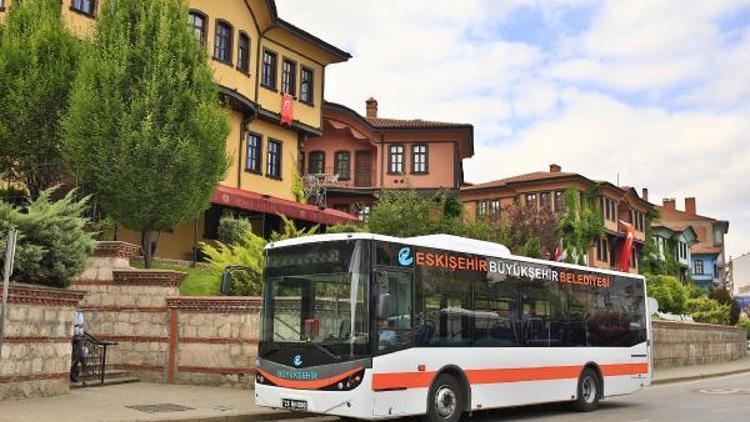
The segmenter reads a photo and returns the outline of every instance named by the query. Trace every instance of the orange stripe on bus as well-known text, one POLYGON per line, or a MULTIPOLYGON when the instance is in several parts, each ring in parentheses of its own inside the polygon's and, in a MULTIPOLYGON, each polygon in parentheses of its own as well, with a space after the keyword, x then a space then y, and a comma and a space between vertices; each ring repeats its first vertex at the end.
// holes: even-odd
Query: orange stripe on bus
POLYGON ((316 380, 305 381, 285 379, 274 376, 260 369, 257 369, 258 372, 274 384, 281 387, 296 389, 319 389, 328 386, 345 379, 363 369, 363 367, 359 367, 328 378, 316 380))
MULTIPOLYGON (((570 366, 557 366, 518 368, 484 369, 464 370, 469 382, 472 385, 551 380, 568 379, 574 379, 578 378, 583 368, 581 364, 570 366)), ((396 389, 421 388, 428 388, 436 374, 435 372, 404 372, 400 373, 385 373, 373 374, 372 389, 376 391, 396 389)), ((648 374, 648 363, 628 363, 626 364, 605 364, 600 366, 603 376, 614 376, 648 374)))

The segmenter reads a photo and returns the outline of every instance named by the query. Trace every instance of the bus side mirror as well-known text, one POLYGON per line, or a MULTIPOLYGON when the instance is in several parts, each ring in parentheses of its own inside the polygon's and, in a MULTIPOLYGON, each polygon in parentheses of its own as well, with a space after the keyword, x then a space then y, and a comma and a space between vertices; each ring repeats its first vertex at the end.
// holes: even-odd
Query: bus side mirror
POLYGON ((231 287, 232 273, 230 269, 224 269, 226 270, 222 273, 222 277, 220 287, 220 291, 222 295, 226 296, 230 295, 231 291, 231 287))
POLYGON ((383 320, 387 319, 390 315, 391 296, 390 293, 386 293, 379 296, 379 299, 377 311, 378 319, 383 319, 383 320))

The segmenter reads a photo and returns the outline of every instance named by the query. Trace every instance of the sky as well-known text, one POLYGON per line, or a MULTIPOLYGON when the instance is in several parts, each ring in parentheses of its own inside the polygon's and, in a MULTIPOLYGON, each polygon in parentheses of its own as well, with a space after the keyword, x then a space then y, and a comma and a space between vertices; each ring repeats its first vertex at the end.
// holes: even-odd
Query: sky
POLYGON ((364 114, 365 100, 372 95, 378 100, 380 117, 432 119, 474 124, 475 132, 475 156, 464 161, 466 180, 477 183, 545 169, 553 162, 568 171, 637 188, 648 187, 650 202, 660 204, 662 198, 676 198, 679 209, 684 209, 684 197, 696 196, 698 213, 730 222, 726 254, 733 257, 750 251, 750 0, 626 0, 614 1, 568 0, 276 0, 281 17, 353 54, 348 62, 327 67, 325 99, 346 105, 364 114))

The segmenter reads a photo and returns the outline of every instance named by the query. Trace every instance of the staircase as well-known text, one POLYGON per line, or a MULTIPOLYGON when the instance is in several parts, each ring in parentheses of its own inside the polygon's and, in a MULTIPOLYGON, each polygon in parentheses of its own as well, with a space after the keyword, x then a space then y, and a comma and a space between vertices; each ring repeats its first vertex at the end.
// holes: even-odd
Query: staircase
POLYGON ((125 370, 106 369, 103 383, 99 374, 93 374, 89 373, 81 376, 79 382, 70 382, 70 389, 77 389, 91 387, 100 387, 116 385, 128 383, 139 382, 140 380, 138 377, 125 370))
POLYGON ((90 387, 108 386, 136 382, 140 381, 140 379, 127 371, 115 369, 107 366, 107 350, 111 347, 117 346, 117 342, 106 341, 100 340, 90 333, 84 332, 81 342, 82 346, 85 351, 86 371, 79 375, 79 382, 71 382, 70 386, 72 389, 90 387))

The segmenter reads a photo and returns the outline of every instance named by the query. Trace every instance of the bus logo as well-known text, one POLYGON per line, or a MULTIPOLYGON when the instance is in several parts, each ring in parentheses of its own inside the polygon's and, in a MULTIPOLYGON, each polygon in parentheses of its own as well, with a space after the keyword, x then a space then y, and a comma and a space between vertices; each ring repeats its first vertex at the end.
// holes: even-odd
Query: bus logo
POLYGON ((297 367, 300 367, 303 363, 301 356, 302 355, 296 355, 293 360, 293 364, 297 367))
POLYGON ((413 256, 411 256, 411 248, 409 247, 404 247, 399 250, 398 255, 398 260, 400 265, 403 266, 410 266, 413 264, 414 260, 413 256))

